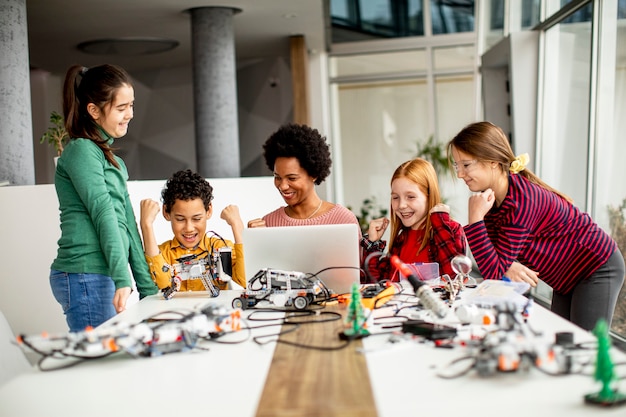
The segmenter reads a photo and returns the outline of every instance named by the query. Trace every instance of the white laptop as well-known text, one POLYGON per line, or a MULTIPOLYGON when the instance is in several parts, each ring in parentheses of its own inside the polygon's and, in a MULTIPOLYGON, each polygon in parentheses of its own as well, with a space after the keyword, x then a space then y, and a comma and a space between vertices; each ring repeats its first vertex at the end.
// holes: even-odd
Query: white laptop
POLYGON ((334 225, 292 226, 280 227, 245 228, 243 232, 244 253, 246 276, 248 281, 260 270, 266 268, 300 272, 308 274, 317 274, 327 287, 337 294, 351 293, 352 284, 360 282, 359 230, 357 224, 340 224, 334 225))

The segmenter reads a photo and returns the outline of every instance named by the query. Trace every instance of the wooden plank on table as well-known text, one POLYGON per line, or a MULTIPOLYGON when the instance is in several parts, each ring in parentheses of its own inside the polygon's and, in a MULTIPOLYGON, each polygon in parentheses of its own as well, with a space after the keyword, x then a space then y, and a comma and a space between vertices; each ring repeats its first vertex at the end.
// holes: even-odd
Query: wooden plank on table
MULTIPOLYGON (((363 346, 360 340, 354 340, 342 349, 330 350, 310 349, 279 342, 276 347, 272 362, 257 411, 256 417, 350 416, 368 417, 377 415, 366 362, 364 355, 356 351, 363 346)), ((344 329, 343 315, 346 309, 344 305, 325 307, 324 312, 334 312, 342 315, 341 319, 323 323, 303 324, 295 331, 282 335, 280 340, 307 346, 319 346, 327 349, 345 344, 338 336, 344 329)), ((299 320, 326 320, 329 313, 319 315, 303 317, 299 320)))

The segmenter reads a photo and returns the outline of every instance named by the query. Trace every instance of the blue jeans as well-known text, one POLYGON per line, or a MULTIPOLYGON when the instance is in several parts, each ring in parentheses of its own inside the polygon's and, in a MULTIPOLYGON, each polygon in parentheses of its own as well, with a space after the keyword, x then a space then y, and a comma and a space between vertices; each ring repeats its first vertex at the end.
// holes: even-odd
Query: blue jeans
POLYGON ((83 331, 88 326, 97 326, 116 315, 116 311, 113 305, 113 299, 115 292, 115 286, 111 277, 99 274, 83 273, 67 273, 51 269, 50 276, 50 283, 53 294, 56 300, 61 305, 71 332, 83 331))

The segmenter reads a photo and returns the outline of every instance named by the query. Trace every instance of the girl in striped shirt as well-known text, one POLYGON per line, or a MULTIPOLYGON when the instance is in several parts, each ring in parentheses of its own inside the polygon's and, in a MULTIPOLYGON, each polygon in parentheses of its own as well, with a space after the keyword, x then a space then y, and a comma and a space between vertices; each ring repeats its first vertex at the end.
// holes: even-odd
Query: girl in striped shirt
POLYGON ((619 293, 624 281, 624 259, 615 241, 594 222, 591 217, 574 206, 571 199, 546 184, 525 167, 528 162, 528 154, 515 157, 504 131, 489 122, 478 122, 467 126, 448 143, 448 155, 457 174, 474 194, 469 198, 468 225, 464 227, 468 242, 479 269, 485 279, 501 279, 506 276, 512 281, 526 282, 535 287, 539 279, 553 288, 552 311, 587 330, 592 329, 601 317, 610 325, 619 293))

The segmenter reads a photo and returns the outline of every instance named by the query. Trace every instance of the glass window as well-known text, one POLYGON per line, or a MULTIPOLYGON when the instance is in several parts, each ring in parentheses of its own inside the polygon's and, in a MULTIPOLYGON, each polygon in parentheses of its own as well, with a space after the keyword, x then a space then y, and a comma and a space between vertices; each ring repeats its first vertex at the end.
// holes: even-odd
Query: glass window
POLYGON ((408 5, 408 15, 409 33, 413 36, 424 36, 424 25, 423 4, 423 0, 409 0, 408 5))
POLYGON ((359 1, 360 15, 364 27, 370 27, 372 31, 375 31, 377 26, 384 27, 392 27, 394 22, 393 15, 391 8, 391 2, 388 0, 364 0, 359 1))
POLYGON ((412 51, 407 51, 372 54, 367 54, 342 56, 331 58, 330 63, 330 77, 360 76, 378 74, 394 74, 426 70, 426 55, 424 50, 414 50, 412 51))
POLYGON ((540 21, 540 12, 541 0, 522 0, 522 28, 530 28, 536 26, 540 21))
POLYGON ((424 2, 430 1, 430 14, 432 31, 433 35, 472 32, 475 28, 475 0, 330 0, 330 10, 332 25, 332 39, 333 43, 361 41, 384 38, 391 38, 413 36, 424 36, 424 2))
POLYGON ((396 26, 396 20, 392 8, 391 0, 361 0, 359 3, 359 12, 360 28, 363 32, 374 34, 380 37, 391 37, 396 36, 397 29, 396 26))
POLYGON ((416 156, 418 140, 425 140, 434 132, 429 120, 432 109, 430 105, 427 84, 425 79, 414 78, 405 80, 341 85, 332 87, 336 95, 337 110, 335 114, 335 122, 338 126, 341 148, 341 176, 343 184, 359 185, 344 188, 344 203, 357 214, 364 200, 372 197, 386 209, 389 203, 389 181, 395 167, 401 163, 416 156))
POLYGON ((447 143, 451 139, 465 126, 475 120, 473 108, 474 106, 474 76, 470 74, 468 75, 441 76, 435 77, 435 86, 437 117, 437 129, 440 140, 447 143))
POLYGON ((352 8, 351 9, 352 2, 348 0, 334 0, 330 2, 331 11, 331 15, 334 20, 342 20, 345 22, 349 22, 356 23, 355 18, 354 19, 355 14, 352 8))
MULTIPOLYGON (((577 23, 561 23, 546 31, 545 41, 544 105, 542 142, 540 152, 542 156, 540 177, 550 185, 570 196, 578 207, 585 211, 588 166, 587 162, 588 152, 589 110, 591 55, 591 21, 577 23), (570 152, 577 148, 579 152, 570 152)), ((584 9, 592 7, 589 3, 584 9)))
MULTIPOLYGON (((337 107, 335 117, 341 150, 340 175, 343 184, 359 184, 359 187, 345 187, 343 194, 344 204, 358 214, 365 199, 373 198, 382 208, 387 209, 389 198, 389 182, 393 170, 401 163, 417 156, 418 145, 424 144, 432 135, 437 143, 445 144, 464 126, 474 120, 475 82, 472 73, 465 75, 451 75, 435 77, 434 98, 426 78, 415 77, 401 80, 333 85, 332 89, 337 107), (433 127, 432 120, 438 125, 433 127), (365 163, 368 169, 362 169, 365 163)), ((468 191, 466 185, 451 176, 441 177, 443 195, 453 208, 453 215, 460 219, 467 219, 467 201, 468 191)))
POLYGON ((434 67, 435 71, 440 70, 458 69, 473 70, 475 63, 475 55, 476 53, 474 45, 468 45, 466 46, 445 47, 433 49, 433 53, 434 67))
MULTIPOLYGON (((598 165, 597 196, 601 196, 595 205, 598 212, 598 217, 608 216, 608 224, 603 227, 610 232, 624 256, 626 256, 626 178, 624 174, 623 160, 626 153, 626 143, 623 132, 626 131, 626 12, 626 1, 620 0, 619 7, 622 14, 617 22, 616 57, 614 97, 614 116, 613 137, 599 139, 597 153, 599 157, 598 165)), ((614 314, 611 330, 626 339, 626 284, 621 291, 614 314)))
MULTIPOLYGON (((475 121, 474 109, 475 83, 473 74, 466 75, 440 76, 435 77, 436 116, 438 142, 444 145, 450 140, 466 125, 475 121)), ((448 175, 439 175, 439 181, 441 194, 443 199, 450 208, 452 216, 462 224, 466 224, 468 219, 467 204, 470 193, 465 183, 449 172, 448 175)))
POLYGON ((485 46, 487 50, 494 45, 504 37, 504 15, 505 9, 504 4, 504 0, 491 0, 487 9, 488 16, 486 20, 490 23, 484 31, 485 35, 485 46))
POLYGON ((474 0, 459 0, 453 1, 435 0, 431 0, 430 6, 431 8, 432 30, 433 34, 441 34, 465 32, 472 32, 474 29, 474 0))

